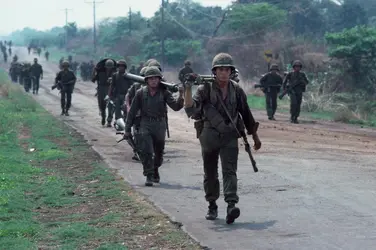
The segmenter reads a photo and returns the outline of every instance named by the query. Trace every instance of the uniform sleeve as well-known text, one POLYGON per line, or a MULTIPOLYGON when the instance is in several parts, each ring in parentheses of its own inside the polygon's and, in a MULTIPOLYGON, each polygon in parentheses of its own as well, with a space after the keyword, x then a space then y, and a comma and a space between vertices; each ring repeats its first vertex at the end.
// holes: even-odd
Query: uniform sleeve
POLYGON ((255 124, 255 120, 254 118, 247 102, 247 97, 243 89, 239 87, 238 90, 238 95, 240 100, 238 108, 238 110, 244 122, 245 127, 247 130, 250 135, 251 133, 252 135, 255 124))
POLYGON ((262 86, 264 86, 267 79, 268 74, 266 74, 262 77, 261 77, 260 81, 259 81, 262 86))
POLYGON ((179 96, 179 97, 175 99, 170 91, 165 91, 165 100, 168 106, 175 111, 178 111, 182 109, 184 105, 184 100, 183 98, 179 96))
POLYGON ((200 85, 197 89, 197 90, 193 97, 192 96, 193 102, 193 103, 192 107, 185 108, 185 111, 188 117, 190 117, 200 115, 202 108, 202 107, 204 100, 204 85, 200 85))
POLYGON ((141 109, 142 101, 142 89, 139 89, 136 93, 135 97, 132 101, 131 105, 130 110, 127 115, 126 121, 125 132, 131 132, 131 129, 134 123, 134 120, 138 111, 141 109))

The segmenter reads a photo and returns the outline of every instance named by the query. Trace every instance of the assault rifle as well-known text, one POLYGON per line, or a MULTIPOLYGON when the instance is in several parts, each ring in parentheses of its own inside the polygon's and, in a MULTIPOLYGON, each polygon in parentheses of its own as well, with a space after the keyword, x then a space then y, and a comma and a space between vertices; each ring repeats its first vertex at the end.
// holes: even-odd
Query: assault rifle
MULTIPOLYGON (((141 83, 145 83, 145 77, 144 77, 137 75, 129 73, 125 73, 124 76, 126 78, 133 81, 141 83)), ((179 90, 178 85, 173 83, 169 83, 164 81, 161 81, 161 84, 165 86, 172 92, 178 92, 179 90)))
MULTIPOLYGON (((130 146, 133 150, 134 154, 136 155, 138 159, 140 159, 137 148, 136 149, 136 145, 132 136, 130 136, 127 138, 123 137, 123 138, 117 141, 117 143, 119 143, 125 140, 130 146)), ((124 133, 122 132, 116 132, 116 134, 120 134, 124 135, 124 133)))
MULTIPOLYGON (((53 90, 57 88, 59 90, 61 90, 63 85, 64 84, 60 81, 58 81, 58 82, 54 84, 51 88, 51 90, 53 90)), ((75 82, 75 80, 72 80, 66 83, 67 84, 74 84, 75 82)))
POLYGON ((303 83, 306 84, 303 81, 303 80, 300 74, 299 73, 299 72, 295 72, 291 73, 294 74, 298 73, 299 74, 299 77, 295 78, 295 80, 292 84, 287 86, 282 92, 279 96, 280 101, 287 93, 288 93, 297 86, 303 83))

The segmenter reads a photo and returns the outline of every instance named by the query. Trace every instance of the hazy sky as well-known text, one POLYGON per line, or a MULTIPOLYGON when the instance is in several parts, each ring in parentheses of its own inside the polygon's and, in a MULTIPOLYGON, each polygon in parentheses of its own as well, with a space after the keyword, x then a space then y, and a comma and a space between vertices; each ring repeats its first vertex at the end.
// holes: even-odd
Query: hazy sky
MULTIPOLYGON (((42 30, 48 29, 54 26, 63 26, 65 23, 65 13, 64 8, 73 9, 68 12, 68 22, 77 22, 78 26, 90 26, 93 22, 93 11, 92 4, 84 3, 91 0, 9 0, 2 4, 0 10, 0 34, 4 35, 11 32, 28 26, 34 28, 42 30)), ((97 3, 97 20, 108 17, 126 16, 131 6, 133 12, 140 11, 145 17, 151 17, 161 4, 161 0, 96 0, 103 3, 97 3)), ((199 2, 206 6, 212 6, 216 5, 224 7, 230 4, 232 0, 197 0, 194 2, 199 2)))

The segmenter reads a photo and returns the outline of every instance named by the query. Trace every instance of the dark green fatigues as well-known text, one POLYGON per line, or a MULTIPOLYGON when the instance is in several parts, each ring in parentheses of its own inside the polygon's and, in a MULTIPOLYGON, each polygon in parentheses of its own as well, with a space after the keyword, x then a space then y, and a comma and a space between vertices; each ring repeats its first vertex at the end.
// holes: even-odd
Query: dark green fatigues
MULTIPOLYGON (((239 199, 237 192, 237 177, 238 145, 238 136, 229 119, 221 105, 217 97, 222 96, 221 91, 214 82, 211 87, 209 84, 199 86, 193 98, 193 106, 185 109, 187 116, 197 120, 201 119, 203 123, 202 131, 197 133, 201 146, 204 169, 204 183, 205 197, 208 202, 214 202, 219 198, 220 190, 218 176, 218 158, 221 157, 222 168, 224 197, 227 203, 237 203, 239 199)), ((247 103, 246 95, 242 88, 232 80, 229 84, 228 95, 223 101, 233 119, 237 124, 238 130, 243 131, 239 114, 241 115, 248 133, 252 133, 255 125, 255 121, 247 103)))
POLYGON ((135 121, 138 111, 141 111, 141 116, 139 134, 140 157, 143 165, 143 174, 146 176, 153 176, 154 172, 154 169, 158 169, 163 163, 163 153, 165 144, 166 130, 166 123, 165 116, 166 104, 175 111, 178 111, 182 109, 184 104, 184 99, 182 98, 175 99, 170 91, 160 88, 154 96, 150 96, 147 85, 136 91, 136 94, 132 102, 130 110, 127 117, 125 131, 130 133, 135 121))
MULTIPOLYGON (((134 119, 133 132, 134 141, 135 141, 137 147, 138 147, 137 142, 138 144, 139 138, 139 131, 141 119, 141 111, 139 110, 136 115, 134 119)), ((138 90, 144 85, 140 83, 134 83, 129 89, 127 94, 129 99, 129 102, 132 103, 137 91, 138 90)))
POLYGON ((126 110, 127 109, 123 110, 124 114, 124 117, 121 112, 124 104, 125 96, 127 93, 129 88, 132 86, 133 82, 130 80, 125 78, 122 73, 117 72, 112 75, 111 96, 111 98, 115 98, 115 119, 124 118, 128 115, 126 115, 126 110))
POLYGON ((270 119, 274 117, 277 107, 277 98, 278 94, 280 91, 283 81, 283 79, 279 74, 270 72, 266 74, 260 79, 260 83, 263 89, 265 95, 266 101, 266 109, 269 120, 270 119))
POLYGON ((17 83, 21 72, 20 73, 21 68, 20 70, 21 65, 20 64, 16 62, 12 62, 11 66, 9 70, 9 74, 10 74, 12 81, 12 82, 17 83))
POLYGON ((41 65, 37 63, 34 63, 31 67, 31 71, 33 79, 33 93, 38 93, 39 90, 40 78, 43 74, 43 69, 41 65))
POLYGON ((300 71, 298 72, 289 72, 286 76, 285 80, 283 82, 283 89, 288 89, 288 93, 290 97, 290 107, 291 121, 296 121, 300 114, 301 105, 302 103, 303 93, 304 93, 306 89, 306 85, 308 84, 308 80, 305 73, 300 71), (287 81, 288 83, 287 87, 286 88, 287 81))
POLYGON ((104 71, 97 72, 94 77, 93 76, 92 82, 97 82, 97 90, 98 106, 101 114, 102 120, 103 121, 107 120, 106 119, 106 105, 108 110, 107 123, 111 124, 113 117, 113 112, 114 106, 110 103, 109 102, 107 106, 107 102, 103 99, 108 95, 110 86, 109 79, 113 75, 114 71, 115 70, 111 70, 109 73, 104 70, 104 71))
POLYGON ((191 67, 186 66, 182 68, 181 68, 179 72, 179 79, 182 84, 184 84, 185 80, 185 75, 187 74, 194 73, 191 67))
POLYGON ((55 81, 56 85, 59 81, 61 84, 61 107, 63 111, 67 111, 71 108, 72 95, 76 81, 76 77, 72 71, 68 69, 67 71, 63 70, 58 73, 55 79, 55 81))

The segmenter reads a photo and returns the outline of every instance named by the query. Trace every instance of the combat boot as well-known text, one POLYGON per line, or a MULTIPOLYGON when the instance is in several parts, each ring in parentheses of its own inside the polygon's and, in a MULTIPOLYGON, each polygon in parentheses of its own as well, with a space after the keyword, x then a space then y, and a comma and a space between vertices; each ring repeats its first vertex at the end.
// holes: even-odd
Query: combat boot
POLYGON ((293 122, 295 124, 299 124, 299 122, 296 116, 293 122))
POLYGON ((208 220, 215 220, 217 218, 218 214, 218 207, 215 201, 211 202, 209 202, 208 211, 205 217, 208 220))
POLYGON ((69 116, 68 108, 67 110, 66 108, 65 115, 65 116, 69 116))
POLYGON ((235 219, 237 219, 240 215, 240 209, 237 207, 236 207, 234 203, 228 203, 227 211, 226 222, 227 224, 231 224, 234 223, 235 219))
POLYGON ((104 126, 106 122, 104 117, 103 116, 101 122, 102 126, 104 126))
POLYGON ((65 115, 65 109, 62 109, 61 115, 65 115))
POLYGON ((153 178, 152 177, 154 176, 150 175, 146 177, 145 187, 146 186, 153 186, 153 178))
POLYGON ((153 182, 155 183, 159 183, 160 181, 160 177, 158 168, 156 168, 154 169, 153 182))

